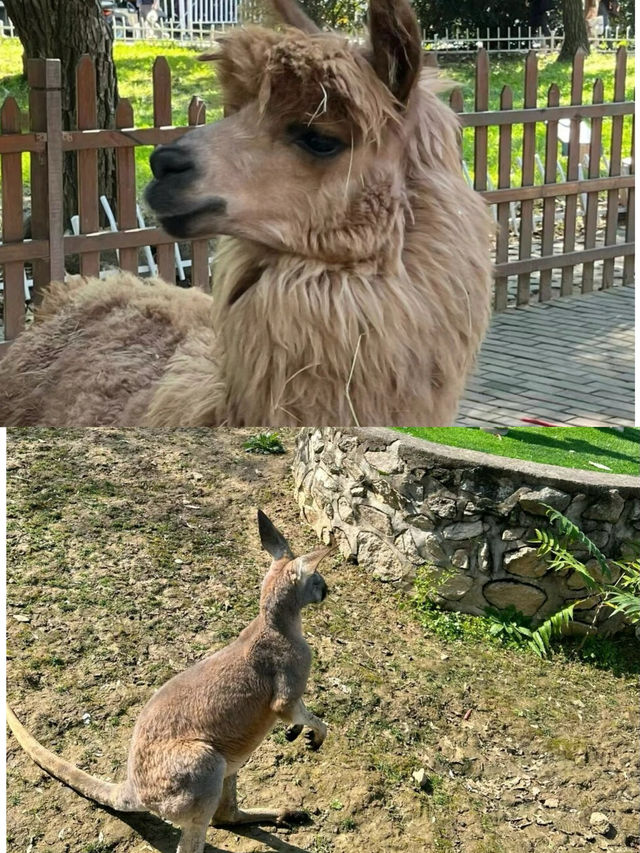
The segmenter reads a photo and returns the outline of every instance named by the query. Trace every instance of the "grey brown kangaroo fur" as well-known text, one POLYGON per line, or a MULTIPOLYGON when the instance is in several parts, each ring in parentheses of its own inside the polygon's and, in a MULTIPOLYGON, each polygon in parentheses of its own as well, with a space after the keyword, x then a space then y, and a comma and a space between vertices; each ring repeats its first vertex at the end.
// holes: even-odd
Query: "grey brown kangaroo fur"
POLYGON ((259 615, 243 630, 234 642, 167 681, 145 705, 135 725, 128 755, 127 778, 121 783, 107 783, 91 776, 41 746, 7 708, 8 723, 20 745, 41 768, 87 798, 116 810, 128 812, 151 812, 178 825, 182 829, 177 853, 203 853, 208 824, 279 823, 300 819, 303 813, 285 810, 239 809, 236 800, 236 774, 279 718, 289 723, 286 738, 293 741, 306 726, 308 746, 317 750, 325 740, 326 724, 307 710, 302 700, 310 670, 311 654, 301 629, 301 608, 325 600, 328 587, 316 567, 333 549, 323 548, 295 559, 285 538, 261 511, 257 512, 262 545, 273 559, 262 585, 259 615))

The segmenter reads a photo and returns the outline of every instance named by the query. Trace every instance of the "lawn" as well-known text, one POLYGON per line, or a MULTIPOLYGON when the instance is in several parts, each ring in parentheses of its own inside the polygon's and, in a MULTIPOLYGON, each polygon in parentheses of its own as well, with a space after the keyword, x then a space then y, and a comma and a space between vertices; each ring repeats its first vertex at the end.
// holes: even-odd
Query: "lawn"
MULTIPOLYGON (((524 58, 490 59, 489 110, 499 110, 502 88, 509 85, 513 93, 513 105, 516 110, 524 106, 524 58)), ((571 78, 572 69, 570 64, 560 64, 555 61, 555 56, 541 55, 538 59, 538 106, 546 106, 549 87, 554 83, 558 85, 560 96, 560 105, 570 105, 571 78)), ((604 85, 604 102, 609 101, 613 98, 615 54, 594 53, 584 59, 583 103, 591 103, 594 83, 600 78, 604 85)), ((442 73, 462 88, 465 112, 474 111, 475 64, 473 59, 445 66, 442 73)), ((488 171, 492 180, 497 184, 499 131, 497 126, 488 130, 488 171)), ((520 180, 520 168, 516 158, 522 154, 523 125, 514 125, 512 134, 512 173, 514 185, 520 180)), ((463 154, 472 175, 474 159, 474 130, 466 127, 463 132, 463 154)), ((633 54, 627 57, 626 91, 625 96, 627 100, 634 100, 635 58, 633 54)), ((632 126, 632 116, 625 116, 623 126, 622 157, 631 156, 632 126)), ((536 126, 536 150, 544 164, 545 156, 545 125, 539 122, 536 126)), ((611 132, 611 119, 604 119, 602 125, 602 142, 604 154, 608 154, 611 132)), ((558 157, 566 174, 567 157, 558 157)), ((541 181, 539 174, 535 181, 541 181)))
MULTIPOLYGON (((152 69, 154 60, 161 55, 166 57, 171 70, 173 119, 173 125, 186 125, 188 121, 187 114, 189 102, 194 95, 200 96, 205 102, 208 121, 222 117, 222 106, 214 69, 210 63, 196 61, 202 51, 197 48, 180 47, 170 44, 140 43, 132 44, 116 43, 114 50, 120 96, 129 99, 133 108, 135 125, 139 127, 153 126, 152 69)), ((28 88, 21 76, 22 52, 18 39, 3 39, 0 54, 0 104, 9 94, 16 98, 21 109, 26 109, 28 101, 28 88)), ((136 174, 139 195, 151 176, 148 160, 153 146, 138 146, 136 150, 136 174)), ((23 155, 23 176, 26 183, 29 178, 28 155, 23 155)))
MULTIPOLYGON (((195 61, 200 50, 155 42, 132 44, 116 43, 114 50, 121 96, 131 99, 137 126, 152 125, 151 69, 155 57, 161 54, 167 57, 173 76, 174 124, 187 124, 187 105, 195 93, 205 100, 209 120, 221 117, 220 95, 212 65, 195 61)), ((522 107, 524 84, 524 57, 491 60, 490 95, 490 109, 498 109, 502 86, 509 85, 513 90, 515 107, 522 107)), ((16 39, 3 39, 0 55, 0 102, 6 95, 14 95, 22 108, 27 104, 27 88, 21 77, 21 47, 16 39)), ((540 105, 546 104, 548 87, 554 82, 560 87, 560 104, 569 104, 571 67, 557 64, 551 56, 540 56, 538 92, 540 105)), ((612 98, 615 56, 611 54, 594 54, 586 58, 583 97, 589 102, 594 81, 599 77, 604 81, 605 100, 612 98)), ((462 60, 454 64, 447 63, 442 73, 462 88, 466 111, 473 110, 474 62, 462 60)), ((498 127, 490 129, 488 143, 488 170, 493 180, 497 182, 498 127)), ((148 159, 150 148, 136 149, 138 187, 143 187, 150 177, 148 159)), ((516 160, 522 149, 522 126, 513 127, 512 171, 515 182, 519 179, 519 167, 516 160)), ((473 129, 465 129, 463 136, 464 159, 473 175, 473 129)), ((629 156, 631 141, 631 116, 624 119, 623 156, 629 156)), ((634 74, 634 56, 628 58, 627 83, 627 98, 633 98, 634 74)), ((537 151, 544 158, 544 124, 537 124, 537 151)), ((610 119, 603 122, 603 140, 606 148, 610 135, 610 119)), ((26 155, 24 161, 25 181, 28 177, 26 155)))
POLYGON ((524 427, 510 428, 504 436, 495 435, 478 429, 453 427, 449 428, 404 428, 400 430, 426 440, 449 446, 468 448, 511 458, 517 458, 547 464, 587 470, 636 475, 640 475, 640 429, 628 427, 621 432, 613 429, 584 427, 524 427))
MULTIPOLYGON (((356 566, 334 555, 320 568, 330 589, 326 602, 303 611, 302 624, 314 655, 304 703, 330 727, 327 739, 317 754, 305 751, 303 738, 288 744, 280 723, 239 773, 240 802, 247 806, 306 808, 312 822, 297 828, 209 829, 207 853, 423 853, 559 853, 574 850, 628 851, 624 840, 636 836, 640 794, 636 777, 637 665, 608 667, 558 654, 549 660, 486 639, 483 619, 427 613, 408 591, 376 579, 365 561, 356 566), (604 813, 617 837, 611 844, 590 823, 593 812, 604 813)), ((318 546, 314 532, 301 522, 289 471, 296 430, 281 430, 285 455, 248 454, 243 448, 250 430, 30 430, 9 430, 7 440, 7 693, 13 708, 44 745, 102 779, 122 779, 131 730, 142 705, 167 678, 232 640, 257 612, 260 584, 270 561, 259 545, 255 514, 260 506, 286 535, 297 554, 318 546)), ((9 735, 7 739, 7 853, 137 853, 176 850, 176 830, 158 820, 102 810, 40 771, 9 735)), ((621 664, 618 645, 606 640, 612 655, 621 664)))

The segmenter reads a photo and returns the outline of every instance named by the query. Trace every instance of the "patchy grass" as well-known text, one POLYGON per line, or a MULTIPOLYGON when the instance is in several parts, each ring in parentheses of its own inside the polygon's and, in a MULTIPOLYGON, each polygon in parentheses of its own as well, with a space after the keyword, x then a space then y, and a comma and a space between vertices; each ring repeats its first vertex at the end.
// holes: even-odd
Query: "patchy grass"
POLYGON ((244 449, 248 452, 262 454, 282 454, 286 452, 279 435, 276 432, 266 431, 251 436, 243 445, 244 449))
POLYGON ((585 427, 511 427, 505 435, 500 436, 477 429, 452 427, 448 428, 411 428, 400 428, 400 430, 426 440, 445 445, 482 451, 504 457, 517 458, 550 465, 596 471, 635 475, 640 475, 640 429, 629 427, 620 432, 614 429, 585 427))
MULTIPOLYGON (((475 616, 461 612, 444 610, 435 601, 438 585, 442 580, 442 575, 436 583, 433 571, 426 564, 417 571, 410 597, 400 596, 398 603, 399 609, 410 612, 420 623, 430 635, 453 645, 463 643, 472 648, 490 644, 527 656, 536 654, 529 646, 527 634, 518 634, 518 626, 530 627, 530 621, 517 612, 499 611, 488 607, 485 616, 475 616), (499 624, 507 625, 511 630, 497 633, 494 627, 499 624)), ((561 661, 581 662, 595 668, 609 671, 617 675, 640 675, 640 646, 630 630, 612 637, 596 636, 583 638, 563 637, 555 642, 551 653, 561 661)))
MULTIPOLYGON (((302 624, 315 654, 305 702, 329 723, 328 739, 317 754, 285 741, 278 726, 240 773, 240 798, 247 806, 285 806, 308 809, 314 823, 294 830, 210 831, 207 852, 264 853, 268 851, 411 853, 418 850, 479 852, 552 851, 592 845, 591 812, 605 812, 621 840, 635 833, 640 794, 634 774, 637 707, 634 678, 557 657, 548 662, 495 643, 431 630, 408 605, 408 596, 373 578, 365 566, 347 565, 337 556, 322 569, 331 591, 325 604, 305 610, 302 624), (412 774, 425 770, 425 786, 419 786, 412 774)), ((8 696, 14 708, 42 743, 101 778, 122 778, 131 728, 143 704, 166 678, 232 639, 256 613, 260 583, 269 561, 259 547, 254 513, 260 506, 287 535, 297 552, 316 545, 311 529, 300 522, 288 470, 292 454, 251 456, 242 449, 250 430, 13 430, 8 431, 7 514, 8 696)), ((119 853, 175 849, 177 833, 168 825, 142 817, 121 818, 97 808, 40 771, 8 737, 8 853, 85 851, 93 846, 119 853)), ((294 446, 294 431, 281 430, 285 448, 294 446)))

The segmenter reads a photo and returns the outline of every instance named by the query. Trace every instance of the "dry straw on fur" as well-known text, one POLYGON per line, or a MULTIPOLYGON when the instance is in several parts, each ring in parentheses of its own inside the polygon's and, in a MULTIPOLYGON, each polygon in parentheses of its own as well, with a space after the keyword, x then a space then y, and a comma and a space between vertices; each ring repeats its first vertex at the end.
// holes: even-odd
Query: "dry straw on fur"
MULTIPOLYGON (((440 85, 433 72, 421 71, 419 31, 406 0, 374 0, 370 12, 371 46, 364 51, 338 35, 288 28, 283 34, 253 27, 233 32, 213 56, 223 91, 226 119, 194 131, 170 148, 172 156, 189 157, 199 178, 184 189, 173 174, 159 176, 148 196, 159 212, 176 211, 164 226, 185 238, 220 233, 211 297, 117 272, 104 281, 75 279, 52 287, 39 312, 39 322, 14 344, 0 366, 0 422, 4 424, 95 425, 450 425, 490 316, 489 218, 483 202, 460 177, 457 117, 436 95, 440 85), (318 160, 291 141, 291 128, 301 126, 340 138, 345 148, 337 157, 318 160)), ((300 24, 301 12, 290 10, 289 21, 300 24)))

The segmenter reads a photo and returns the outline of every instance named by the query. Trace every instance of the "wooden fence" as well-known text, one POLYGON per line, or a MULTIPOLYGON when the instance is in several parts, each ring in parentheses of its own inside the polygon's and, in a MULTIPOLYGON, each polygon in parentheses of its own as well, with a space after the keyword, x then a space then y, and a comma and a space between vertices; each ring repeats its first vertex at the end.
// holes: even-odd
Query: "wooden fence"
MULTIPOLYGON (((35 301, 50 281, 62 279, 65 273, 65 256, 79 255, 79 269, 83 275, 99 275, 102 251, 118 251, 118 266, 137 273, 139 248, 146 246, 155 247, 158 275, 169 281, 175 281, 175 242, 160 227, 138 227, 136 207, 139 190, 136 186, 135 147, 142 145, 154 145, 172 142, 206 119, 204 102, 194 95, 188 109, 188 126, 172 126, 170 69, 164 56, 155 60, 152 74, 154 127, 136 129, 131 103, 124 98, 118 102, 113 130, 96 130, 96 77, 93 61, 87 56, 80 61, 77 71, 77 130, 63 131, 61 113, 61 72, 59 60, 30 60, 28 64, 29 106, 28 123, 13 98, 7 98, 0 110, 0 159, 2 171, 2 241, 0 245, 0 266, 4 266, 4 337, 7 342, 19 335, 25 323, 24 264, 29 262, 33 282, 32 297, 35 301), (117 191, 114 208, 118 231, 99 231, 98 149, 116 149, 117 191), (77 153, 79 234, 64 234, 69 224, 63 221, 63 154, 68 151, 77 153), (30 154, 31 239, 23 239, 23 197, 22 152, 30 154)), ((191 283, 208 290, 210 277, 207 240, 191 241, 191 283)))
POLYGON ((629 284, 633 279, 634 251, 634 159, 633 155, 634 101, 625 101, 626 51, 624 47, 617 49, 612 102, 603 103, 603 80, 594 82, 591 103, 583 104, 584 54, 579 51, 573 63, 569 105, 561 106, 558 85, 550 85, 545 105, 538 104, 538 64, 536 52, 530 51, 525 60, 523 108, 513 109, 514 95, 509 85, 502 88, 499 111, 489 111, 489 59, 486 50, 477 52, 474 109, 464 113, 461 89, 454 89, 450 99, 451 106, 459 114, 464 133, 473 133, 473 185, 496 210, 497 232, 495 255, 495 310, 504 310, 508 304, 526 305, 532 300, 532 273, 539 273, 535 296, 540 301, 573 293, 577 265, 582 266, 579 288, 583 293, 613 285, 615 258, 624 258, 621 281, 629 284), (497 128, 497 187, 489 188, 489 128, 497 128), (523 127, 519 181, 514 181, 512 132, 515 124, 523 127), (564 180, 558 181, 560 128, 563 121, 567 135, 564 180), (626 115, 632 124, 628 157, 623 157, 623 123, 626 115), (543 125, 544 161, 536 151, 537 127, 543 125), (561 269, 560 286, 552 289, 552 270, 561 269), (610 119, 609 143, 603 138, 602 128, 604 119, 610 119), (581 227, 578 229, 578 200, 585 200, 581 227), (518 276, 514 294, 509 289, 509 276, 518 276), (518 223, 516 241, 513 234, 514 204, 518 223), (594 262, 602 261, 600 275, 596 281, 594 262), (585 143, 581 135, 586 128, 589 141, 585 143), (622 236, 619 226, 620 213, 623 218, 622 236), (578 231, 581 235, 581 246, 577 245, 578 231), (562 251, 556 250, 559 237, 562 251))
MULTIPOLYGON (((596 81, 591 104, 582 104, 583 56, 577 55, 573 70, 571 105, 560 107, 558 86, 551 86, 545 106, 537 104, 537 59, 533 52, 526 59, 524 108, 513 109, 513 94, 507 86, 501 93, 500 111, 489 111, 489 66, 487 52, 478 52, 474 110, 465 113, 461 91, 454 90, 451 105, 459 113, 464 133, 474 134, 473 184, 494 208, 499 227, 496 245, 495 309, 504 310, 509 304, 526 305, 533 297, 542 300, 574 292, 575 265, 582 265, 580 288, 583 292, 613 284, 614 259, 624 258, 623 282, 632 281, 634 240, 632 151, 626 160, 629 174, 623 175, 622 137, 624 116, 633 116, 634 104, 624 100, 626 55, 622 47, 617 55, 613 102, 603 104, 602 81, 596 81), (565 181, 557 181, 559 123, 566 119, 570 123, 565 181), (499 138, 497 188, 488 187, 490 129, 496 127, 499 138), (523 125, 522 167, 514 182, 512 129, 523 125), (546 157, 542 175, 536 180, 536 126, 544 123, 546 157), (588 173, 580 178, 580 127, 589 120, 588 173), (577 246, 578 197, 586 197, 581 246, 577 246), (619 239, 618 215, 621 193, 626 194, 623 240, 619 239), (602 122, 611 120, 610 145, 603 145, 602 122), (601 154, 608 154, 607 174, 601 176, 601 154), (552 270, 562 270, 560 285, 555 287, 552 270), (556 253, 558 228, 562 233, 562 250, 556 253), (601 275, 595 276, 595 262, 601 262, 601 275), (514 215, 519 223, 515 237, 513 225, 514 215)), ((77 255, 82 274, 97 275, 101 267, 101 252, 119 252, 118 263, 124 270, 138 271, 140 247, 154 246, 159 275, 175 282, 175 243, 160 227, 138 227, 136 208, 135 146, 169 143, 205 120, 204 103, 194 95, 188 108, 188 126, 173 126, 170 71, 165 58, 156 59, 153 69, 154 127, 136 128, 131 103, 122 98, 116 111, 116 130, 96 130, 96 77, 92 61, 86 56, 77 69, 77 130, 62 131, 59 60, 31 60, 28 67, 29 97, 28 117, 22 114, 13 98, 8 98, 0 110, 0 157, 2 181, 2 238, 0 256, 4 294, 4 343, 0 343, 0 355, 25 326, 25 267, 33 280, 32 298, 36 301, 49 281, 64 277, 66 256, 77 255), (98 150, 104 148, 116 149, 117 196, 113 203, 118 231, 99 230, 98 150), (65 234, 62 205, 63 152, 77 152, 79 234, 65 234), (22 154, 30 156, 31 236, 24 240, 22 154)), ((205 289, 209 287, 208 241, 191 242, 191 284, 205 289)))

